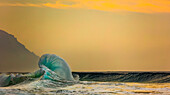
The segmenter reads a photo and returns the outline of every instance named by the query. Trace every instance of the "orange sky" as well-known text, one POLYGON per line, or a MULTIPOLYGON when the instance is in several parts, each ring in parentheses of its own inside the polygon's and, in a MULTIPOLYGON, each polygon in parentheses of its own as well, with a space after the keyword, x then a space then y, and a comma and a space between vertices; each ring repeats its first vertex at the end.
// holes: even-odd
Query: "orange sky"
POLYGON ((113 12, 120 11, 140 12, 145 13, 159 13, 166 12, 164 13, 170 12, 170 1, 168 0, 25 0, 27 1, 19 0, 12 0, 14 1, 8 0, 2 0, 0 4, 0 6, 21 6, 38 7, 47 7, 59 9, 90 9, 94 10, 109 11, 113 12))
POLYGON ((71 67, 73 71, 142 71, 165 71, 170 70, 170 12, 170 0, 56 0, 9 0, 1 0, 0 3, 0 28, 12 34, 31 51, 40 56, 45 53, 53 53, 62 57, 68 62, 71 67))

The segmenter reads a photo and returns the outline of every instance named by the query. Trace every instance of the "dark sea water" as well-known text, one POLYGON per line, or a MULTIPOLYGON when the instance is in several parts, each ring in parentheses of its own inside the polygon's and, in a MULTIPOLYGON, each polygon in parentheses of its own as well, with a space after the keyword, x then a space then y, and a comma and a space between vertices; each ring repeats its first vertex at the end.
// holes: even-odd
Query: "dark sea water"
MULTIPOLYGON (((168 72, 73 72, 73 76, 79 76, 80 81, 74 82, 68 82, 48 80, 42 80, 41 77, 37 78, 30 78, 23 81, 19 83, 15 84, 5 87, 0 87, 0 95, 134 95, 144 95, 148 94, 153 95, 170 95, 170 73, 168 72)), ((21 73, 13 73, 15 77, 15 75, 23 74, 22 75, 27 74, 28 73, 23 73, 19 72, 21 73)), ((12 73, 5 73, 9 75, 12 73)))
POLYGON ((80 76, 80 80, 89 81, 95 81, 110 82, 140 82, 145 83, 143 82, 152 83, 170 83, 170 72, 133 72, 123 71, 119 71, 117 72, 73 72, 73 74, 78 74, 80 76))

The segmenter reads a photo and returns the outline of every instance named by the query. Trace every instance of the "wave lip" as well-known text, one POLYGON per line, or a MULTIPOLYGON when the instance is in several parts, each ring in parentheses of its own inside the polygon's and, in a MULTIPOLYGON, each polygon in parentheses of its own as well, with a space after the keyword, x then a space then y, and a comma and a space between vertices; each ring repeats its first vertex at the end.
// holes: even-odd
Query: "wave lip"
POLYGON ((46 72, 45 73, 43 76, 43 79, 54 79, 61 78, 62 80, 73 81, 74 79, 71 73, 71 71, 68 64, 67 65, 66 61, 61 58, 60 57, 53 54, 47 54, 43 55, 40 59, 39 64, 40 69, 41 69, 46 72), (50 78, 51 77, 53 78, 50 78))

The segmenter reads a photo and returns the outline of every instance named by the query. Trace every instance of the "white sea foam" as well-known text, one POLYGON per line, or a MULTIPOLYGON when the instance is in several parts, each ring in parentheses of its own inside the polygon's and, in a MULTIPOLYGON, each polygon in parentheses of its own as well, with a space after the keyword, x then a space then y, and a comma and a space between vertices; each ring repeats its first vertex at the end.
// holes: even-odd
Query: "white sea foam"
POLYGON ((80 82, 75 84, 67 84, 58 82, 54 82, 50 80, 34 80, 33 82, 29 83, 22 83, 14 86, 2 88, 1 86, 0 91, 0 95, 11 94, 17 95, 20 94, 28 95, 37 94, 55 94, 76 95, 82 95, 86 94, 91 95, 97 94, 95 95, 107 95, 120 94, 127 95, 125 94, 136 95, 141 95, 145 94, 158 95, 169 95, 170 93, 170 84, 168 83, 130 83, 104 82, 85 81, 80 82))

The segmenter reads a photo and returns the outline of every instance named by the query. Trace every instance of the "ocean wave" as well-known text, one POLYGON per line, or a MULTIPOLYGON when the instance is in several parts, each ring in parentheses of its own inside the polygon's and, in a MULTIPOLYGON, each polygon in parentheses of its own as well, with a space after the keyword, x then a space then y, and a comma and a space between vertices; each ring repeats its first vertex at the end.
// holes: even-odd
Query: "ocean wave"
POLYGON ((78 78, 76 78, 74 79, 68 64, 61 58, 60 57, 53 54, 44 54, 40 59, 38 64, 40 68, 40 69, 32 73, 24 74, 12 74, 8 75, 4 74, 0 75, 0 86, 3 87, 17 84, 23 82, 27 83, 38 79, 39 81, 37 82, 36 80, 36 85, 34 86, 42 84, 44 87, 47 83, 48 84, 50 88, 53 85, 58 86, 60 84, 72 84, 77 82, 79 80, 74 80, 78 78))

